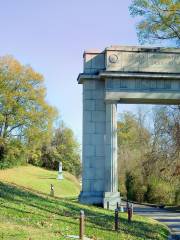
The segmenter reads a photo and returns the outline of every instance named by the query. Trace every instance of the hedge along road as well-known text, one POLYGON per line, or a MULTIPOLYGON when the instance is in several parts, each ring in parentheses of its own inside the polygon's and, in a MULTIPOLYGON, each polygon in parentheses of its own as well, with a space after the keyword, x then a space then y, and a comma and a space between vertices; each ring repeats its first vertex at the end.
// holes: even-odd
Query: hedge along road
POLYGON ((138 214, 139 215, 150 217, 154 219, 163 223, 168 226, 171 231, 172 237, 172 239, 180 239, 180 214, 179 212, 167 211, 168 210, 152 207, 151 207, 143 205, 134 204, 134 213, 138 214))

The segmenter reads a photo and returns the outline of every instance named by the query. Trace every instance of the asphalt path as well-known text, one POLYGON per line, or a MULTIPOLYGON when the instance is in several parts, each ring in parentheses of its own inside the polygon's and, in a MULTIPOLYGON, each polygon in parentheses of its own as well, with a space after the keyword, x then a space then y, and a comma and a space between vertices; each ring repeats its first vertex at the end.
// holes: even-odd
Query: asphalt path
POLYGON ((151 207, 143 205, 134 204, 134 213, 140 215, 150 217, 158 221, 163 223, 168 226, 171 232, 171 237, 170 239, 180 240, 180 213, 176 212, 166 211, 168 210, 152 207, 151 207))

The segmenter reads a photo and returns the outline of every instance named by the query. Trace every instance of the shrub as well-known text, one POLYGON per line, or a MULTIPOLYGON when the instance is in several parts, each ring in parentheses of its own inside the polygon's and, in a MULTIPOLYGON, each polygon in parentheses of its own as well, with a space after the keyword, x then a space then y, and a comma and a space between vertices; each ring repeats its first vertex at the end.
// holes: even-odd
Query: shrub
POLYGON ((11 167, 20 165, 25 164, 26 164, 26 158, 27 160, 26 151, 24 146, 19 140, 15 139, 13 139, 8 142, 4 143, 6 144, 1 144, 1 148, 0 163, 0 169, 10 168, 11 167))
POLYGON ((148 183, 147 188, 146 197, 146 201, 151 203, 162 204, 173 204, 174 202, 174 189, 171 184, 160 179, 155 178, 151 178, 148 183))
POLYGON ((179 186, 175 193, 175 203, 176 205, 180 205, 180 188, 179 186))
POLYGON ((145 201, 144 200, 144 196, 147 190, 146 186, 144 184, 143 186, 143 181, 140 176, 141 175, 136 175, 130 172, 126 172, 126 179, 125 183, 127 192, 127 199, 136 201, 141 202, 145 201))

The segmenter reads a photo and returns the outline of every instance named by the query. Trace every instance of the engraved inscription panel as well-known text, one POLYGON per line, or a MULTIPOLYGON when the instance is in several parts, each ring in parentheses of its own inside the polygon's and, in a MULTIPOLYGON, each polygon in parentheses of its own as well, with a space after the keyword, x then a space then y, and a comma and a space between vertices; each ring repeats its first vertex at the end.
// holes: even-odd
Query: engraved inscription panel
POLYGON ((106 70, 111 71, 120 71, 129 72, 127 71, 134 72, 160 72, 165 73, 163 72, 174 73, 180 73, 180 54, 178 53, 172 53, 154 52, 127 52, 117 51, 113 52, 111 51, 107 51, 106 58, 106 70), (117 55, 117 59, 113 62, 108 60, 115 55, 117 55))

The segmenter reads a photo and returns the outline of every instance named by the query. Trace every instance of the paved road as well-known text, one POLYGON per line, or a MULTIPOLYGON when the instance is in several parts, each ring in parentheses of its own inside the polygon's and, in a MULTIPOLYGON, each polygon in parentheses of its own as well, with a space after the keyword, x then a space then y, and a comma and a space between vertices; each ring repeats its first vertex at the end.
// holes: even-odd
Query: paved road
POLYGON ((140 215, 147 216, 157 220, 164 223, 165 224, 170 228, 172 235, 172 239, 176 239, 180 240, 180 213, 174 212, 170 212, 166 210, 152 207, 150 207, 142 205, 138 205, 134 204, 134 212, 140 215))

